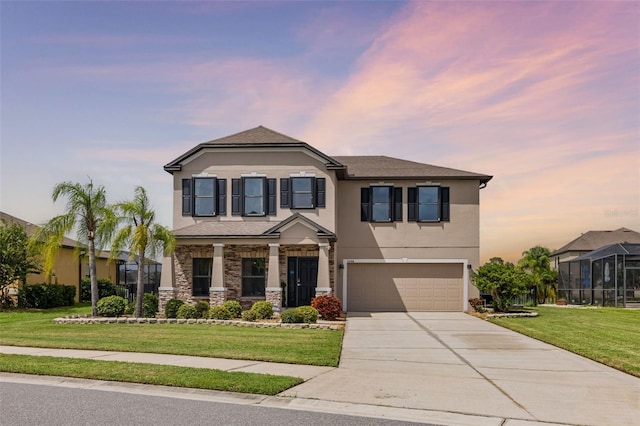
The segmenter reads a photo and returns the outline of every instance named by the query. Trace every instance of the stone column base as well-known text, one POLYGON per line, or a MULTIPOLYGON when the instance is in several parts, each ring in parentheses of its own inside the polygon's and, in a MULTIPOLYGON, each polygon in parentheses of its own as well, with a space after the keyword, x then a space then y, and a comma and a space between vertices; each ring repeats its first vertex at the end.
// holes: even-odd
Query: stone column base
POLYGON ((274 313, 280 313, 282 304, 282 289, 278 287, 267 287, 265 292, 266 300, 270 302, 274 307, 274 313))
POLYGON ((167 302, 177 296, 177 287, 159 287, 158 291, 159 293, 159 313, 164 314, 164 309, 167 302))
POLYGON ((226 300, 226 287, 211 287, 209 290, 210 294, 209 298, 209 302, 210 306, 221 306, 226 300))
POLYGON ((331 296, 332 294, 332 289, 329 287, 317 287, 315 290, 315 295, 318 296, 322 296, 326 295, 331 296))

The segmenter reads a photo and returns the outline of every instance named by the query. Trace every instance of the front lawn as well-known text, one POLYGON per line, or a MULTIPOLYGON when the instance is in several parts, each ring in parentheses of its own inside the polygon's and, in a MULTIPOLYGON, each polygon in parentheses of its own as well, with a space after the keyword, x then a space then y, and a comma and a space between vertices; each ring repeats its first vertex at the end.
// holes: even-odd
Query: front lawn
POLYGON ((535 318, 497 318, 489 320, 494 323, 602 363, 630 374, 640 377, 640 310, 635 310, 611 308, 559 308, 541 306, 534 309, 540 315, 535 318))
POLYGON ((71 308, 63 308, 38 311, 0 311, 0 345, 135 352, 145 352, 252 360, 337 367, 341 349, 343 331, 307 329, 253 328, 203 324, 95 324, 77 325, 54 324, 52 319, 66 315, 90 313, 90 306, 78 306, 71 308))

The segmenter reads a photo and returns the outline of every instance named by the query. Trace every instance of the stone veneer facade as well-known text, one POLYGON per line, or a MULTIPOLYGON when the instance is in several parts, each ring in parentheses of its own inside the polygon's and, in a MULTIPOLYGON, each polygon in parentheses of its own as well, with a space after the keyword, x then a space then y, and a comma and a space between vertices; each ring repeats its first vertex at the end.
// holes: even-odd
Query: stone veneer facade
MULTIPOLYGON (((213 245, 177 245, 174 255, 174 286, 171 290, 165 289, 159 292, 160 308, 162 312, 167 301, 173 298, 180 299, 192 305, 202 300, 209 302, 211 306, 220 305, 226 300, 236 300, 240 302, 244 309, 248 309, 257 300, 270 300, 276 307, 281 307, 282 299, 280 291, 265 291, 265 298, 242 297, 242 283, 241 266, 243 258, 265 258, 265 288, 267 284, 269 262, 269 247, 267 243, 263 245, 252 245, 230 244, 224 246, 224 282, 225 292, 211 292, 210 296, 193 297, 192 292, 193 258, 213 258, 214 250, 213 245)), ((287 260, 289 256, 306 257, 319 256, 319 248, 317 244, 304 244, 302 245, 280 245, 278 249, 280 282, 287 282, 287 260)), ((335 252, 334 243, 331 243, 329 249, 329 285, 331 292, 319 292, 315 295, 332 294, 335 290, 335 252)))

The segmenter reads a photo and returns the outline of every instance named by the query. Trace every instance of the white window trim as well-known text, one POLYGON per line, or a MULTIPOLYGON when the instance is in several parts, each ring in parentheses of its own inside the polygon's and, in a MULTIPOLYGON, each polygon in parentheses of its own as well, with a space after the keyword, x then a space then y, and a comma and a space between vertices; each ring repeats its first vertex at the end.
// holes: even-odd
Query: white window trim
POLYGON ((467 312, 469 307, 468 302, 469 268, 469 263, 468 259, 418 259, 400 258, 398 259, 343 259, 343 278, 342 282, 343 286, 343 297, 342 299, 344 311, 348 313, 348 285, 347 281, 349 264, 461 264, 463 268, 463 286, 462 311, 467 312))
POLYGON ((301 171, 297 173, 290 173, 289 177, 291 178, 308 177, 316 177, 316 174, 303 171, 301 171))

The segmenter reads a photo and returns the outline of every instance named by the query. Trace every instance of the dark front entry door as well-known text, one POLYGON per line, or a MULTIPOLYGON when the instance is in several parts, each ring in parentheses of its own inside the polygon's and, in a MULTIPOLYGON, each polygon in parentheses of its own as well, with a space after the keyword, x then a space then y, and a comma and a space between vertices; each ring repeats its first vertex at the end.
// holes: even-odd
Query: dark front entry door
POLYGON ((309 305, 313 297, 315 297, 315 290, 317 285, 318 265, 318 257, 288 257, 288 279, 287 306, 290 307, 309 305))

